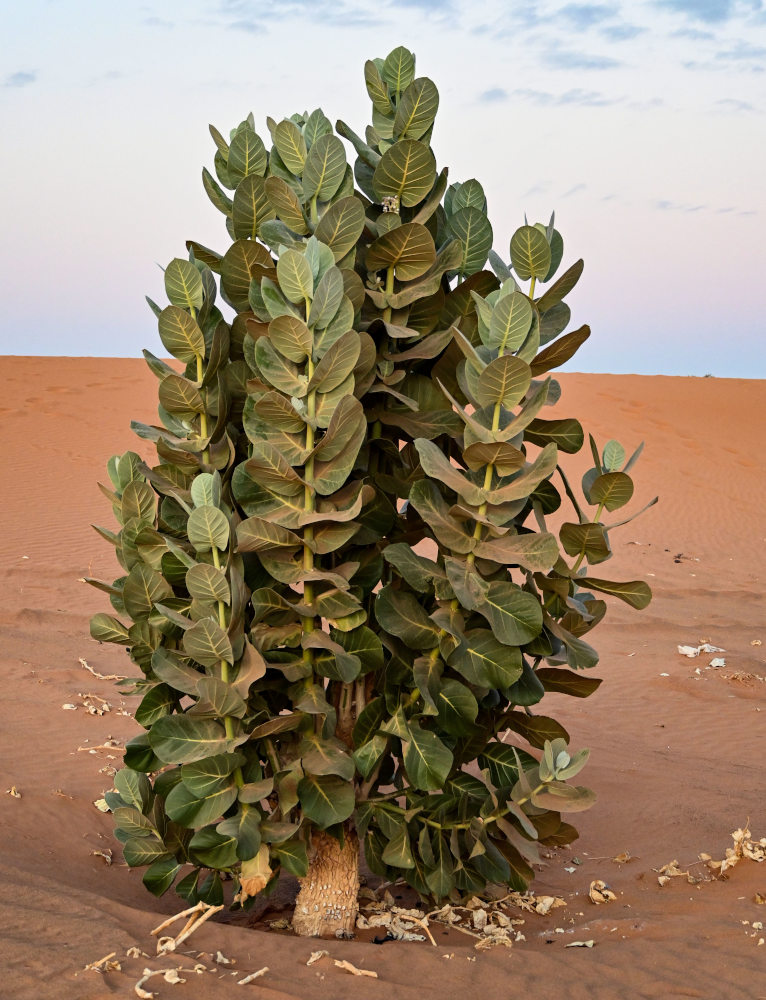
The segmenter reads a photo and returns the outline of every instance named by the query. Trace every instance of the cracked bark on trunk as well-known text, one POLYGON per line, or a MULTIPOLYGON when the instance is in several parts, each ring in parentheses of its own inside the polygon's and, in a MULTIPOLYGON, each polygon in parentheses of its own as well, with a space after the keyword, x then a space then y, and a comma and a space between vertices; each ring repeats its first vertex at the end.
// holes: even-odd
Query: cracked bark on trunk
POLYGON ((334 936, 339 932, 350 934, 354 932, 358 910, 359 872, 359 841, 355 831, 346 831, 342 849, 336 838, 318 830, 312 837, 312 849, 307 876, 299 880, 300 888, 296 903, 292 926, 295 933, 301 936, 334 936))

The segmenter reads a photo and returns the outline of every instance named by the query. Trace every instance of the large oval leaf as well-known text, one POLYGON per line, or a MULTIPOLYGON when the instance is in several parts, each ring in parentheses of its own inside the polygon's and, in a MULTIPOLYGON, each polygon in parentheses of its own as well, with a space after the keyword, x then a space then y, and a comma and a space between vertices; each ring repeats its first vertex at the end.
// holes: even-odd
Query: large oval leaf
POLYGON ((481 687, 493 689, 506 689, 521 677, 522 667, 521 653, 518 648, 500 643, 488 629, 472 630, 466 636, 458 648, 451 653, 448 659, 449 664, 472 684, 481 687))
POLYGON ((551 259, 551 250, 545 235, 537 227, 527 225, 519 228, 514 234, 510 244, 511 264, 518 277, 523 280, 531 278, 544 279, 550 267, 551 259))
POLYGON ((277 151, 282 161, 291 173, 299 177, 303 174, 304 167, 307 155, 307 147, 301 131, 295 123, 286 119, 278 124, 274 130, 273 137, 277 151))
POLYGON ((323 202, 329 201, 337 192, 343 181, 347 166, 344 145, 338 137, 330 134, 319 137, 308 153, 303 173, 303 194, 306 199, 315 198, 323 202))
POLYGON ((634 487, 632 480, 629 476, 621 472, 612 472, 598 476, 590 486, 590 501, 595 504, 601 504, 610 512, 623 506, 629 502, 633 495, 634 487))
POLYGON ((177 258, 170 262, 165 271, 164 280, 166 293, 171 304, 189 309, 198 309, 202 307, 204 298, 202 279, 199 271, 191 262, 177 258))
POLYGON ((419 141, 410 139, 402 139, 394 144, 386 151, 375 169, 372 181, 375 196, 381 200, 385 197, 400 198, 402 206, 409 207, 416 205, 428 195, 436 178, 436 167, 434 155, 428 146, 419 141))
POLYGON ((262 177, 255 175, 248 175, 239 184, 234 194, 232 222, 235 238, 255 239, 264 223, 269 220, 275 218, 275 211, 266 193, 265 183, 262 177))
POLYGON ((364 208, 359 200, 355 197, 347 197, 339 200, 329 207, 320 220, 315 231, 316 238, 329 247, 332 251, 336 262, 345 257, 356 244, 364 228, 365 222, 364 208))
POLYGON ((269 273, 274 274, 274 262, 265 247, 248 239, 239 239, 231 246, 221 261, 221 282, 222 290, 238 312, 250 309, 248 301, 251 279, 260 278, 269 273))
POLYGON ((313 276, 311 267, 305 255, 293 249, 287 249, 282 254, 277 264, 277 277, 281 291, 290 302, 297 304, 302 304, 313 296, 313 276))
POLYGON ((265 190, 270 203, 277 216, 291 231, 300 235, 308 234, 309 230, 301 203, 292 188, 281 178, 273 176, 267 178, 265 182, 265 190))
POLYGON ((221 550, 227 548, 229 537, 229 522, 222 510, 206 504, 192 510, 187 523, 187 533, 189 540, 197 552, 208 552, 214 547, 221 550))
POLYGON ((368 270, 377 271, 393 266, 397 278, 402 281, 409 281, 424 274, 436 260, 436 250, 432 236, 425 226, 413 223, 407 223, 392 230, 380 237, 368 248, 366 262, 368 270))
POLYGON ((394 137, 398 139, 405 138, 418 140, 425 134, 434 122, 439 107, 439 94, 437 88, 430 79, 424 77, 415 80, 406 88, 398 104, 393 127, 394 137))
POLYGON ((304 815, 322 829, 344 821, 353 813, 355 806, 355 797, 353 784, 334 775, 318 775, 308 774, 298 783, 297 792, 304 815))
POLYGON ((493 237, 492 227, 485 213, 474 206, 458 210, 449 220, 450 233, 460 241, 463 249, 462 261, 458 269, 461 275, 468 276, 480 271, 486 262, 492 245, 493 237))
POLYGON ((230 641, 226 633, 221 627, 216 620, 211 617, 202 619, 184 633, 183 644, 185 652, 196 661, 204 666, 216 666, 222 661, 233 663, 233 655, 230 641))
POLYGON ((197 761, 231 749, 231 742, 227 737, 223 726, 214 720, 197 719, 184 715, 173 715, 157 720, 149 731, 149 742, 153 751, 160 760, 168 764, 176 764, 197 761))
POLYGON ((134 621, 147 618, 156 603, 174 597, 174 593, 169 583, 159 574, 143 563, 138 563, 132 567, 123 585, 122 596, 126 611, 134 621))
POLYGON ((416 722, 410 722, 409 727, 409 739, 403 740, 404 764, 408 779, 414 787, 425 791, 442 789, 453 764, 453 755, 444 743, 433 733, 423 729, 416 722))
POLYGON ((515 406, 525 396, 531 381, 531 372, 529 366, 522 360, 511 355, 502 355, 489 363, 479 376, 476 387, 477 401, 482 407, 499 403, 508 408, 515 406))
POLYGON ((259 136, 252 130, 248 128, 242 128, 236 134, 232 140, 229 150, 227 164, 228 172, 233 186, 237 186, 246 176, 252 175, 263 176, 266 170, 267 162, 267 154, 263 143, 259 136))
POLYGON ((177 305, 168 305, 160 314, 158 318, 159 334, 164 346, 172 356, 186 363, 195 361, 197 356, 205 358, 205 344, 203 332, 193 317, 184 309, 177 305))
POLYGON ((490 623, 496 637, 503 643, 510 646, 522 646, 534 639, 542 630, 543 621, 542 608, 538 600, 533 596, 510 582, 497 581, 490 584, 484 600, 478 609, 490 623))
POLYGON ((398 46, 390 52, 384 61, 381 74, 383 79, 396 95, 400 94, 413 82, 415 70, 415 58, 413 53, 403 46, 398 46))
POLYGON ((492 311, 488 332, 483 339, 486 346, 499 350, 500 353, 513 352, 523 344, 531 327, 533 318, 533 310, 529 299, 522 292, 515 292, 499 299, 492 311))

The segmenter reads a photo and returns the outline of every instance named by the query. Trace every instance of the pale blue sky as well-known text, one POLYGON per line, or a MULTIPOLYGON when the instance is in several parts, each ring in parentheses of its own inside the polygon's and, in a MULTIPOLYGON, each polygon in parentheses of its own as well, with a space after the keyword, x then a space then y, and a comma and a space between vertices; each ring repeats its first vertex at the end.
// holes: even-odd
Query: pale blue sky
POLYGON ((0 217, 2 221, 0 353, 139 356, 142 347, 163 351, 143 294, 162 300, 161 265, 182 254, 187 237, 215 248, 228 246, 222 218, 201 189, 200 167, 213 165, 209 121, 225 133, 252 110, 261 136, 269 139, 264 120, 318 107, 362 132, 370 117, 362 64, 401 43, 416 51, 418 72, 436 82, 442 97, 433 143, 439 165, 449 165, 452 181, 476 177, 485 185, 497 251, 507 259, 509 236, 524 218, 547 221, 553 209, 565 242, 565 262, 585 257, 585 276, 571 298, 574 323, 590 322, 594 334, 571 365, 578 370, 766 378, 763 224, 766 217, 766 9, 759 0, 665 0, 597 3, 406 0, 191 0, 151 4, 29 0, 3 6, 4 44, 0 53, 0 217))

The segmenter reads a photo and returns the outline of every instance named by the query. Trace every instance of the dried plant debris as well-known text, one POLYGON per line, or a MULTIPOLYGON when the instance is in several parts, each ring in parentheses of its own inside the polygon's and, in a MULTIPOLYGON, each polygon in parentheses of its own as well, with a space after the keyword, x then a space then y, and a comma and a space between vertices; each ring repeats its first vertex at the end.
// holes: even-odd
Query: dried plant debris
POLYGON ((595 880, 590 883, 588 895, 592 903, 597 904, 601 904, 616 900, 617 896, 603 880, 595 880))
POLYGON ((746 859, 761 863, 766 861, 766 837, 757 841, 753 839, 748 823, 743 827, 732 832, 733 846, 726 849, 726 857, 718 862, 706 854, 699 854, 700 860, 705 862, 711 870, 722 876, 730 869, 734 867, 741 860, 746 859))
POLYGON ((12 797, 17 799, 21 799, 22 797, 21 791, 18 789, 16 785, 12 785, 9 789, 6 789, 6 793, 12 797))
POLYGON ((93 801, 93 804, 100 812, 105 813, 110 811, 109 807, 104 797, 93 801))
POLYGON ((83 668, 90 672, 95 677, 100 680, 106 680, 123 682, 126 679, 124 675, 114 675, 116 674, 105 675, 98 672, 91 667, 84 658, 79 658, 79 662, 83 668))
POLYGON ((199 901, 195 906, 183 911, 166 920, 151 931, 152 936, 157 936, 162 931, 180 919, 187 918, 186 924, 176 936, 159 936, 157 943, 157 954, 159 955, 174 951, 186 940, 204 923, 212 916, 224 909, 224 905, 214 906, 199 901))
POLYGON ((677 645, 678 653, 689 658, 694 658, 700 655, 700 653, 712 653, 725 652, 726 650, 720 647, 713 645, 708 642, 704 642, 697 646, 683 645, 677 645))
POLYGON ((526 921, 513 915, 514 909, 545 915, 553 908, 566 905, 565 900, 551 896, 536 896, 531 893, 512 892, 498 898, 488 900, 473 896, 461 905, 448 903, 430 912, 415 908, 406 908, 395 905, 395 901, 387 891, 380 898, 368 888, 360 897, 361 911, 356 924, 358 929, 384 928, 388 939, 408 941, 429 941, 436 948, 437 943, 430 929, 430 924, 439 924, 473 938, 477 951, 499 946, 511 947, 513 943, 526 940, 518 929, 526 921))
POLYGON ((631 861, 635 860, 628 850, 610 859, 614 862, 620 864, 630 863, 631 861))
POLYGON ((121 971, 121 964, 115 957, 117 952, 112 952, 102 958, 85 966, 83 971, 95 971, 101 973, 112 971, 121 971))
POLYGON ((306 963, 306 966, 312 966, 325 957, 329 957, 329 952, 326 950, 319 950, 312 952, 309 958, 306 963))
POLYGON ((595 943, 593 939, 582 941, 576 941, 570 942, 565 945, 565 948, 574 948, 576 947, 593 948, 595 943))
POLYGON ((263 976, 269 972, 269 967, 266 966, 252 973, 237 981, 237 985, 246 985, 263 976))
POLYGON ((371 970, 360 969, 347 960, 335 960, 334 962, 335 966, 344 970, 355 976, 374 978, 378 978, 378 973, 371 970))
POLYGON ((142 1000, 154 1000, 158 994, 143 989, 144 984, 150 979, 158 976, 162 976, 165 982, 171 984, 182 984, 186 982, 185 978, 181 977, 180 972, 201 974, 207 971, 206 966, 199 964, 190 969, 181 967, 152 970, 144 967, 142 976, 134 987, 134 993, 142 1000))
POLYGON ((107 865, 107 866, 111 866, 113 860, 112 851, 108 849, 106 850, 95 849, 90 852, 91 857, 92 856, 102 857, 107 865))

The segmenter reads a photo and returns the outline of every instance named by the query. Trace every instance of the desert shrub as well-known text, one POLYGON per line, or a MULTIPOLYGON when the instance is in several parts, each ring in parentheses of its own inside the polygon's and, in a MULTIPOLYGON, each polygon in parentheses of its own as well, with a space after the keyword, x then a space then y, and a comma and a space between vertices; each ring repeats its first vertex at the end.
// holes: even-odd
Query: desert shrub
POLYGON ((354 928, 359 847, 377 876, 404 879, 424 898, 483 892, 488 882, 525 888, 540 845, 570 844, 578 834, 565 817, 592 804, 592 792, 569 782, 585 764, 587 750, 570 753, 565 727, 538 709, 548 691, 586 698, 601 682, 585 673, 599 661, 588 634, 606 614, 605 594, 642 609, 651 598, 645 582, 608 582, 590 571, 611 555, 609 515, 632 500, 631 460, 615 440, 596 448, 578 498, 559 463, 585 442, 579 420, 545 415, 561 393, 550 372, 569 360, 590 334, 587 325, 570 332, 566 297, 581 277, 582 260, 558 275, 565 245, 553 222, 522 225, 512 236, 508 263, 493 251, 485 193, 476 179, 450 185, 430 146, 439 97, 431 80, 415 77, 414 55, 402 47, 364 67, 373 116, 364 138, 317 110, 268 124, 268 150, 250 115, 225 137, 213 127, 215 175, 203 170, 204 189, 224 217, 230 245, 222 254, 189 240, 189 258, 172 260, 165 270, 166 306, 150 303, 172 365, 144 352, 158 383, 159 424, 131 426, 157 449, 152 466, 133 451, 111 459, 108 468, 118 531, 98 529, 114 546, 124 575, 105 585, 115 613, 94 616, 91 636, 125 646, 139 672, 136 719, 144 731, 129 742, 109 802, 128 865, 146 868, 144 883, 156 895, 174 887, 188 901, 221 902, 230 879, 237 904, 247 906, 285 870, 303 880, 294 925, 301 934, 354 928), (575 513, 554 532, 547 527, 565 499, 575 513))

